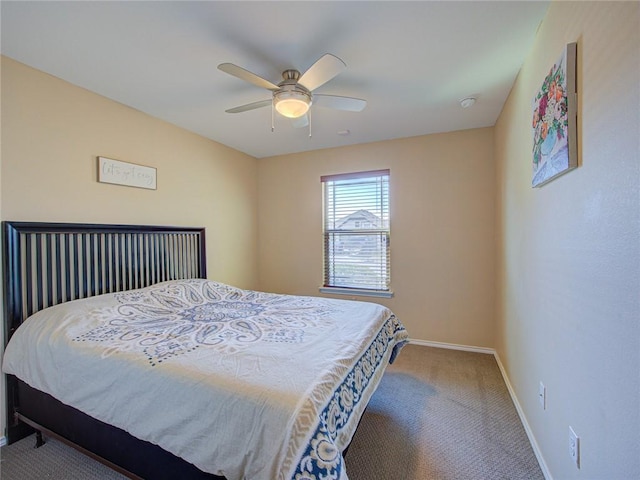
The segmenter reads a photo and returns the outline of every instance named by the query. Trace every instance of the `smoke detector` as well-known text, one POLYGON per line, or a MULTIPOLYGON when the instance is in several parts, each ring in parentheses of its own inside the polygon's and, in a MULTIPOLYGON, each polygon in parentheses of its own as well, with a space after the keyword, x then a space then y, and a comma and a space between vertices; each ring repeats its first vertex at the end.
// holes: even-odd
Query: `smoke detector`
POLYGON ((468 108, 474 105, 476 101, 476 97, 465 97, 459 101, 461 107, 464 108, 468 108))

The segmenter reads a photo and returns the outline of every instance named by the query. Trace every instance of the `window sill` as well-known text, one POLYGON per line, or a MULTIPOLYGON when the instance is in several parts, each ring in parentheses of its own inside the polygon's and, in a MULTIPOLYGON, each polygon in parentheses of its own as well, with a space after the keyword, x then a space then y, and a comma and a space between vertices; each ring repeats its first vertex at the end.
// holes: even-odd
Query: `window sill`
POLYGON ((392 298, 394 294, 390 291, 379 291, 362 289, 352 288, 326 287, 320 287, 319 289, 320 293, 331 294, 343 295, 358 296, 375 297, 382 298, 392 298))

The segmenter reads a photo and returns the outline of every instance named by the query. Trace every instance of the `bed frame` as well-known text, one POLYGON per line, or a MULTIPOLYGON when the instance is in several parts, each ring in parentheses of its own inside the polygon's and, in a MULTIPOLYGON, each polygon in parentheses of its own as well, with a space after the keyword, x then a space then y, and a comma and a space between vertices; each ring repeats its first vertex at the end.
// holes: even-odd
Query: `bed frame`
MULTIPOLYGON (((154 226, 19 222, 3 222, 5 346, 13 333, 27 317, 44 308, 67 301, 148 286, 162 281, 187 278, 206 278, 205 229, 154 226)), ((223 479, 203 472, 191 464, 151 443, 139 440, 122 430, 99 421, 33 388, 11 375, 7 375, 7 441, 12 443, 36 431, 37 446, 42 444, 42 433, 57 438, 130 478, 139 479, 223 479)))

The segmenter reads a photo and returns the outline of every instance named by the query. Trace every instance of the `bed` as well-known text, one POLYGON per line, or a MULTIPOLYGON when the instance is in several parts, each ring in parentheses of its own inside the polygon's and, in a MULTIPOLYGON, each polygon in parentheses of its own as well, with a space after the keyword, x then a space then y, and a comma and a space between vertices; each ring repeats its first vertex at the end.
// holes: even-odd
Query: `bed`
POLYGON ((373 303, 274 294, 245 290, 206 279, 204 230, 164 227, 4 222, 6 318, 8 338, 2 369, 8 374, 8 442, 13 442, 33 429, 53 434, 132 478, 173 478, 282 479, 347 478, 343 454, 385 369, 407 340, 406 330, 389 309, 373 303))

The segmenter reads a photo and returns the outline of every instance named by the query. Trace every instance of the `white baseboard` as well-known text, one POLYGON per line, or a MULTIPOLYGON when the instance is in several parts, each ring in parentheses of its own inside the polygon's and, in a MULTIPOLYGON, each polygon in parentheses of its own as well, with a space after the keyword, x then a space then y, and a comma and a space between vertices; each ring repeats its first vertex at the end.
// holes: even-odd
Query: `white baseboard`
POLYGON ((0 447, 5 446, 7 442, 5 436, 1 436, 3 437, 0 437, 0 447))
POLYGON ((414 339, 410 339, 408 343, 419 345, 433 347, 438 348, 442 348, 458 350, 489 354, 496 354, 495 350, 491 348, 463 345, 429 341, 414 339))
POLYGON ((438 342, 434 342, 415 339, 410 339, 409 343, 419 345, 439 348, 443 348, 466 351, 488 354, 492 354, 495 358, 517 412, 522 423, 543 474, 546 480, 553 480, 534 435, 529 425, 526 417, 507 375, 499 356, 495 350, 491 348, 462 345, 438 342))
POLYGON ((546 480, 554 480, 547 466, 535 437, 529 425, 526 417, 507 375, 499 356, 496 351, 494 355, 506 385, 526 433, 543 474, 546 480))

